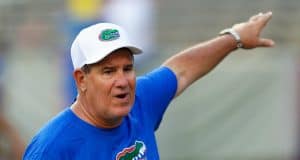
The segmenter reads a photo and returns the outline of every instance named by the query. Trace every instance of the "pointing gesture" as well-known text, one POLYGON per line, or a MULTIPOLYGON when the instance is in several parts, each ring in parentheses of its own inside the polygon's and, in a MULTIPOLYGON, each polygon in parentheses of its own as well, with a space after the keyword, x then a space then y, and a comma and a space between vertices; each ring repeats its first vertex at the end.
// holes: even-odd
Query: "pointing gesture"
POLYGON ((273 40, 264 38, 261 38, 260 35, 263 29, 272 17, 272 12, 269 12, 265 13, 260 13, 251 17, 247 22, 236 24, 231 28, 236 31, 240 36, 242 44, 244 49, 251 49, 257 47, 271 47, 275 44, 273 40))

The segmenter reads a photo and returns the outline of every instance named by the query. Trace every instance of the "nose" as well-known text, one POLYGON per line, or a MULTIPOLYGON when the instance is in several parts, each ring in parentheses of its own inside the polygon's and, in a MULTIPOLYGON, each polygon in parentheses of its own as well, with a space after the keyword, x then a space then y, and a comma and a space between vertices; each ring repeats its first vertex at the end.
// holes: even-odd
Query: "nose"
POLYGON ((118 88, 123 89, 127 87, 129 83, 128 84, 128 80, 125 74, 122 72, 123 73, 119 73, 115 81, 115 86, 118 88))

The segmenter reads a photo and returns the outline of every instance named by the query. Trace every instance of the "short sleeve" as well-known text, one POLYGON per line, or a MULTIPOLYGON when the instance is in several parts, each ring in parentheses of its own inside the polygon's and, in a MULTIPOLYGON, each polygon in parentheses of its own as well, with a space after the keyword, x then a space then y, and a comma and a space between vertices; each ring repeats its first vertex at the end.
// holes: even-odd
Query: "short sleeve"
POLYGON ((166 109, 175 95, 177 90, 177 80, 175 75, 172 70, 166 67, 161 67, 156 69, 142 77, 138 77, 137 82, 136 90, 136 94, 137 98, 141 101, 141 107, 146 116, 147 121, 150 121, 150 124, 152 124, 154 131, 158 128, 164 113, 166 109))

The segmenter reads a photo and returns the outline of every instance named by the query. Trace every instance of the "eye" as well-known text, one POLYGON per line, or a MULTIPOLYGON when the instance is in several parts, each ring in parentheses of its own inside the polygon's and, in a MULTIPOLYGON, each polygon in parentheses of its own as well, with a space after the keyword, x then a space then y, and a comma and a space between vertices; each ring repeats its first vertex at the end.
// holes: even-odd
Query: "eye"
POLYGON ((109 74, 113 72, 110 70, 105 70, 104 72, 105 74, 109 74))
POLYGON ((124 67, 124 71, 126 72, 130 72, 133 71, 133 65, 128 65, 124 67))
POLYGON ((114 69, 110 68, 104 68, 103 70, 103 74, 109 75, 113 73, 114 71, 114 69))

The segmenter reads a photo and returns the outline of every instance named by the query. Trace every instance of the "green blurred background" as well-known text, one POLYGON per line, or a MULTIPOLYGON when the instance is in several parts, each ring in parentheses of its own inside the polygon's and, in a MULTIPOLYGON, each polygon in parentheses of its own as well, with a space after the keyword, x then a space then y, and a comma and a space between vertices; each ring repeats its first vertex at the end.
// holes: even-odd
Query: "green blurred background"
MULTIPOLYGON (((1 84, 3 88, 3 105, 1 111, 19 133, 22 140, 27 144, 37 130, 55 114, 71 104, 72 94, 72 86, 68 86, 71 78, 71 71, 69 63, 69 49, 71 40, 82 24, 86 24, 109 20, 102 15, 109 14, 136 25, 146 27, 133 30, 132 34, 139 40, 143 41, 147 35, 151 36, 150 48, 144 57, 137 57, 137 74, 142 74, 158 66, 168 57, 192 45, 215 37, 220 30, 231 26, 235 23, 245 21, 252 15, 260 12, 273 11, 273 18, 263 32, 263 36, 275 39, 276 46, 270 49, 240 50, 235 51, 210 73, 195 83, 179 97, 175 99, 168 109, 157 133, 158 142, 161 159, 218 160, 281 160, 290 159, 296 154, 298 138, 299 76, 299 54, 300 2, 296 0, 201 0, 151 0, 119 0, 119 4, 124 3, 123 9, 127 6, 128 12, 124 9, 124 18, 117 10, 106 7, 115 0, 102 1, 98 0, 71 0, 67 1, 53 0, 0 0, 0 43, 5 48, 1 50, 1 84), (125 14, 135 9, 135 14, 125 14), (144 1, 144 5, 136 5, 144 1), (149 5, 146 12, 145 4, 149 5)), ((7 147, 5 138, 2 137, 0 146, 7 147)))

